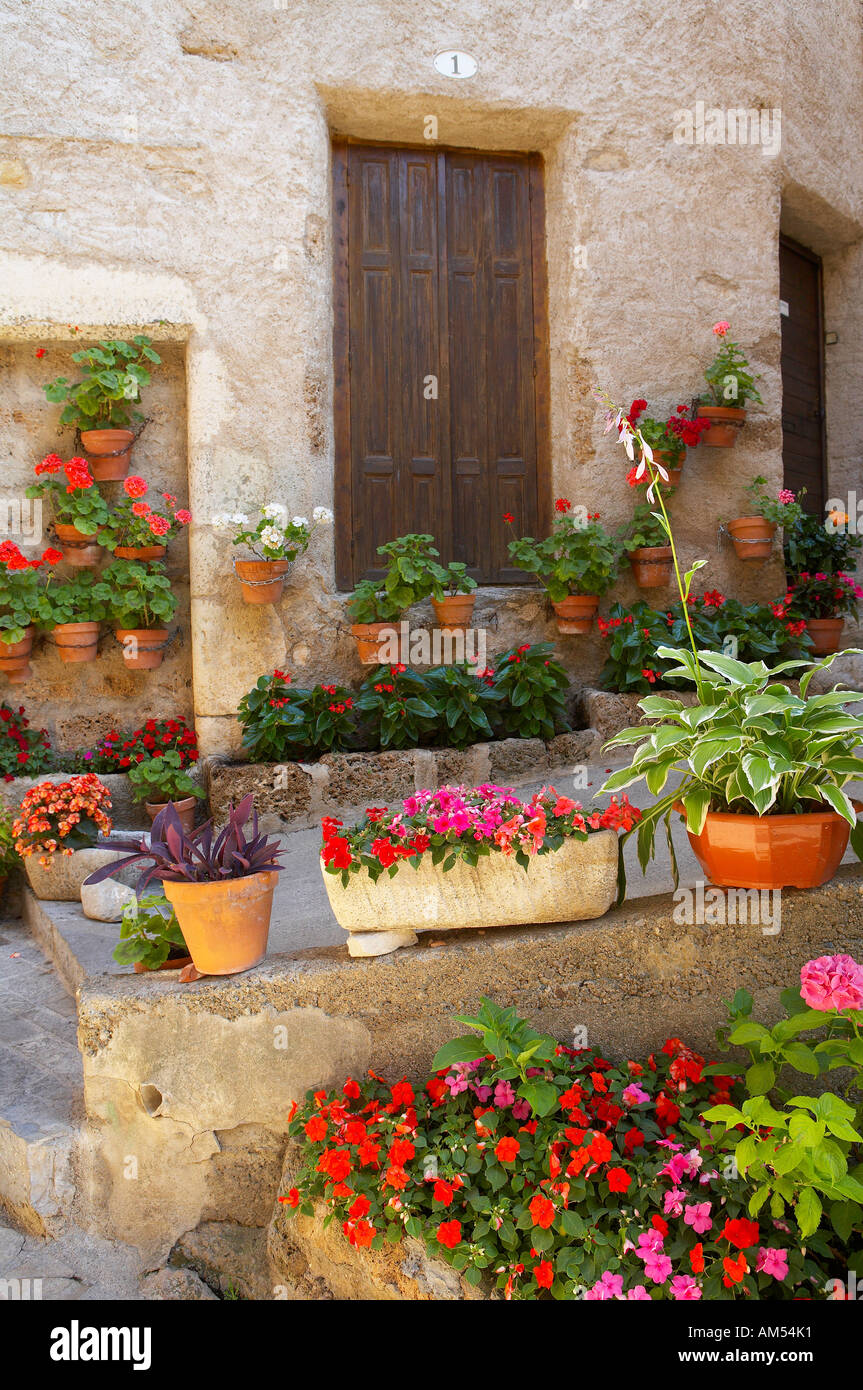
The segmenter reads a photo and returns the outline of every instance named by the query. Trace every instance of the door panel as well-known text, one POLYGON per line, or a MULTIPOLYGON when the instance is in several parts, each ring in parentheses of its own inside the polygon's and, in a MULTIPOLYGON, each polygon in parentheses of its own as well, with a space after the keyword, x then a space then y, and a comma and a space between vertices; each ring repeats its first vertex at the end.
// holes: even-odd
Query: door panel
POLYGON ((348 145, 334 148, 336 235, 336 506, 351 513, 337 517, 337 577, 342 587, 383 571, 376 546, 410 530, 434 533, 443 561, 461 559, 479 582, 524 582, 525 575, 508 564, 504 511, 513 513, 519 533, 537 534, 546 519, 548 499, 540 496, 546 429, 544 392, 537 408, 537 360, 546 352, 544 281, 535 294, 544 233, 541 204, 534 213, 531 200, 542 183, 539 161, 523 156, 484 155, 473 152, 348 145))
POLYGON ((822 515, 825 498, 825 468, 823 386, 823 329, 821 283, 821 264, 819 258, 785 238, 780 238, 780 297, 788 305, 788 314, 782 316, 782 350, 781 363, 783 394, 782 407, 784 483, 795 492, 806 489, 802 505, 813 514, 822 515))

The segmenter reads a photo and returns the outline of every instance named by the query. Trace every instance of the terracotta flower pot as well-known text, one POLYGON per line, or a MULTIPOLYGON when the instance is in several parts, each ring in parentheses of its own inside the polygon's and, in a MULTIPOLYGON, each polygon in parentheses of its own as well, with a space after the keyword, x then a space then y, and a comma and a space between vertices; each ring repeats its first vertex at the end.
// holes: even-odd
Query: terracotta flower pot
POLYGON ((282 596, 286 574, 290 567, 290 560, 236 560, 234 563, 237 576, 241 582, 243 599, 247 603, 255 605, 265 605, 277 603, 282 596))
POLYGON ((154 545, 143 547, 119 546, 114 548, 113 553, 114 557, 145 562, 160 559, 166 554, 166 545, 154 545))
POLYGON ((745 423, 746 411, 742 408, 711 406, 699 406, 698 415, 714 422, 701 436, 700 443, 708 446, 729 448, 734 446, 739 431, 745 423))
POLYGON ((670 488, 676 488, 681 481, 686 454, 686 449, 678 456, 679 460, 677 465, 673 465, 670 461, 671 456, 667 451, 654 449, 653 454, 654 461, 660 463, 669 475, 669 480, 666 484, 660 477, 660 485, 670 488))
POLYGON ((143 670, 155 669, 161 665, 164 657, 164 647, 170 635, 166 629, 119 629, 115 629, 115 637, 123 645, 123 659, 128 669, 143 670))
POLYGON ((844 618, 810 619, 806 620, 806 629, 812 641, 812 655, 820 656, 829 654, 839 651, 844 623, 844 618))
POLYGON ((25 631, 25 635, 21 642, 10 644, 0 643, 0 672, 4 673, 11 684, 20 684, 26 682, 32 675, 32 669, 30 665, 30 655, 32 650, 33 636, 33 627, 28 627, 25 631))
POLYGON ((566 635, 585 634, 590 631, 599 606, 599 597, 590 595, 570 595, 563 600, 552 604, 557 617, 557 626, 559 633, 566 635))
POLYGON ((471 593, 447 596, 440 600, 432 598, 431 602, 435 613, 437 626, 444 631, 462 631, 469 627, 475 604, 475 595, 471 593))
POLYGON ((634 580, 639 586, 645 588, 660 587, 668 584, 671 576, 672 560, 672 550, 670 546, 641 547, 629 553, 634 580))
POLYGON ((745 561, 763 559, 770 556, 772 549, 772 542, 776 528, 775 524, 768 522, 762 515, 735 519, 728 522, 726 528, 732 539, 737 558, 745 561))
POLYGON ((153 803, 145 802, 145 809, 151 821, 169 804, 173 805, 179 816, 182 826, 187 833, 191 833, 194 829, 195 819, 195 807, 197 798, 191 796, 184 799, 167 803, 153 803))
POLYGON ((710 881, 717 886, 761 889, 802 888, 818 887, 833 878, 847 847, 850 831, 849 823, 835 811, 824 811, 794 815, 755 815, 709 812, 700 835, 687 832, 694 853, 710 881))
POLYGON ((243 878, 214 882, 164 882, 164 891, 173 908, 196 969, 202 974, 225 975, 243 972, 258 964, 266 954, 273 895, 278 875, 271 870, 243 878))
POLYGON ((99 622, 76 622, 56 625, 53 629, 53 635, 61 660, 66 663, 82 663, 94 661, 98 654, 98 646, 100 626, 99 622))
POLYGON ((94 568, 98 564, 101 548, 96 538, 98 532, 93 536, 87 536, 72 525, 54 522, 54 530, 65 562, 72 567, 81 568, 94 568))
POLYGON ((122 480, 127 476, 131 459, 131 449, 135 439, 134 433, 128 429, 110 428, 106 429, 81 431, 81 441, 95 482, 122 480))
POLYGON ((145 965, 143 962, 137 961, 133 963, 134 972, 139 974, 167 970, 179 970, 193 963, 190 955, 183 955, 182 956, 170 957, 159 965, 154 967, 145 965))
POLYGON ((377 665, 382 664, 379 654, 381 647, 392 638, 393 634, 398 635, 398 625, 394 622, 390 622, 366 624, 351 624, 351 632, 356 641, 360 661, 365 665, 377 665))

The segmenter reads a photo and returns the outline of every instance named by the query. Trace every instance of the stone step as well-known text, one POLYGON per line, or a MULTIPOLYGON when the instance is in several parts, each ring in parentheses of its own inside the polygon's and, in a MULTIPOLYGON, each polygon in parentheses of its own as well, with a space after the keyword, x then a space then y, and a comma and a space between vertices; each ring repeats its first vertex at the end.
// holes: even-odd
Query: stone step
POLYGON ((18 1226, 37 1236, 54 1236, 64 1229, 74 1189, 72 1159, 82 1116, 82 1064, 76 1041, 77 1015, 75 1003, 31 936, 24 922, 0 922, 0 1203, 18 1226))

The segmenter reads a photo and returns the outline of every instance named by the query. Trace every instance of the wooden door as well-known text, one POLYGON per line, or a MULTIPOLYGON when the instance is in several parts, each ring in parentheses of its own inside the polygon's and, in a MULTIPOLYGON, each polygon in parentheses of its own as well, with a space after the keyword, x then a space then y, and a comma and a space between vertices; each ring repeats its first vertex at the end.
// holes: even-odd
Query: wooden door
POLYGON ((780 286, 782 337, 781 369, 782 387, 783 464, 785 485, 796 493, 805 487, 804 507, 813 514, 822 515, 825 501, 825 433, 821 259, 785 237, 780 239, 780 286))
POLYGON ((432 532, 444 562, 461 559, 480 583, 524 582, 524 575, 508 564, 505 512, 514 515, 517 534, 537 534, 547 522, 547 387, 541 167, 535 157, 347 144, 334 149, 336 232, 335 322, 337 575, 341 588, 382 572, 376 546, 408 531, 432 532))

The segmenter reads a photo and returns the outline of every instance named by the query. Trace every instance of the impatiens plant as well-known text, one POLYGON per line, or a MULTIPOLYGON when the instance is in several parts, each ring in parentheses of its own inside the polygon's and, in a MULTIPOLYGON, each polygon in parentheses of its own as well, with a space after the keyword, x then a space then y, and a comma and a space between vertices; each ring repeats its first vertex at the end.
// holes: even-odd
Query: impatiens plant
POLYGON ((191 513, 186 508, 177 508, 177 498, 169 493, 162 493, 159 501, 155 508, 144 498, 150 487, 140 476, 131 476, 123 482, 124 497, 112 508, 106 532, 99 539, 107 547, 141 548, 165 544, 192 521, 191 513))
POLYGON ((7 783, 17 777, 38 775, 50 766, 51 756, 49 735, 46 730, 31 728, 23 705, 16 710, 0 703, 0 774, 7 783))
POLYGON ((837 618, 845 615, 857 618, 858 602, 863 596, 863 589, 851 575, 839 572, 832 574, 802 572, 789 587, 785 600, 786 610, 790 617, 804 621, 810 619, 837 618))
POLYGON ((41 585, 40 568, 57 564, 62 558, 61 552, 52 548, 46 549, 40 557, 28 560, 12 540, 4 540, 0 545, 0 642, 9 645, 19 643, 24 639, 27 628, 35 622, 38 614, 41 585))
POLYGON ((38 854, 41 866, 50 867, 52 854, 58 852, 66 856, 78 849, 91 847, 97 843, 100 835, 108 836, 112 825, 110 816, 111 800, 108 788, 93 774, 85 774, 60 782, 45 781, 36 785, 25 794, 13 825, 16 838, 15 848, 23 858, 38 854))
POLYGON ((74 425, 83 431, 116 428, 126 429, 143 421, 143 416, 135 407, 140 401, 140 388, 150 383, 149 365, 160 365, 161 359, 146 335, 135 335, 131 343, 121 340, 105 340, 94 347, 78 350, 71 354, 72 361, 81 368, 82 374, 80 381, 70 383, 66 377, 60 377, 43 387, 48 401, 54 403, 65 403, 60 418, 61 425, 74 425))
POLYGON ((243 728, 242 745, 252 759, 260 761, 294 760, 310 754, 319 754, 351 744, 356 734, 353 716, 354 697, 346 688, 332 684, 320 684, 312 688, 292 686, 290 675, 278 669, 269 676, 263 676, 239 702, 238 717, 243 728))
POLYGON ((42 480, 27 487, 26 496, 31 499, 48 497, 51 501, 54 521, 61 524, 74 526, 82 535, 93 536, 108 524, 110 515, 108 505, 91 475, 88 461, 82 457, 73 457, 65 465, 59 455, 53 454, 45 457, 34 469, 42 480))
POLYGON ((719 344, 714 360, 704 372, 709 394, 702 397, 702 403, 722 407, 743 408, 749 400, 761 404, 761 398, 755 386, 755 378, 752 374, 745 354, 738 344, 728 338, 730 324, 724 320, 715 324, 712 331, 719 344))
POLYGON ((722 1147, 733 1151, 737 1168, 749 1186, 748 1214, 756 1218, 769 1202, 770 1215, 778 1222, 790 1214, 809 1245, 818 1228, 830 1228, 843 1243, 855 1242, 848 1264, 863 1275, 863 1035, 863 965, 842 954, 811 959, 801 969, 801 987, 781 994, 786 1016, 770 1028, 752 1019, 752 995, 739 989, 729 1008, 730 1028, 721 1030, 720 1039, 746 1048, 752 1060, 744 1078, 747 1097, 738 1105, 721 1104, 704 1112, 705 1120, 724 1129, 722 1147), (844 1098, 827 1089, 816 1095, 800 1095, 786 1084, 789 1070, 815 1079, 838 1070, 847 1078, 844 1098))
POLYGON ((745 1186, 721 1173, 710 1130, 698 1114, 709 1102, 737 1099, 731 1077, 704 1077, 704 1059, 673 1037, 643 1062, 612 1063, 593 1048, 575 1051, 534 1030, 513 1011, 483 999, 478 1015, 458 1020, 476 1033, 447 1044, 433 1061, 436 1071, 421 1090, 405 1079, 389 1086, 373 1072, 361 1083, 349 1077, 340 1091, 313 1090, 290 1113, 289 1133, 300 1147, 281 1201, 284 1222, 299 1213, 337 1222, 351 1246, 376 1250, 412 1235, 461 1274, 467 1284, 514 1299, 605 1300, 791 1299, 802 1286, 807 1297, 822 1294, 831 1255, 823 1241, 805 1250, 785 1224, 748 1218, 745 1186))
POLYGON ((364 719, 364 732, 367 736, 369 746, 383 749, 414 747, 432 738, 440 723, 439 710, 429 697, 428 678, 400 663, 378 668, 367 677, 354 704, 355 711, 364 719))
POLYGON ((108 764, 111 771, 125 771, 133 764, 154 756, 158 753, 177 752, 179 765, 183 769, 197 762, 199 757, 195 730, 187 725, 183 717, 173 718, 169 717, 161 720, 149 719, 140 727, 127 735, 122 735, 112 729, 97 746, 96 754, 108 764))
MULTIPOLYGON (((555 504, 556 516, 551 535, 543 540, 524 537, 509 542, 508 551, 514 565, 537 577, 553 603, 560 602, 571 595, 604 595, 614 582, 620 565, 622 543, 618 538, 611 536, 599 522, 599 513, 574 509, 567 498, 558 498, 555 504)), ((510 513, 503 518, 511 524, 510 513)))
POLYGON ((641 813, 625 798, 612 798, 608 807, 583 809, 580 803, 559 794, 553 787, 544 787, 524 804, 511 789, 484 783, 474 789, 461 786, 419 791, 404 800, 399 810, 391 814, 387 808, 368 808, 363 820, 345 832, 339 820, 323 818, 321 859, 327 872, 341 875, 342 884, 347 888, 352 874, 365 873, 375 882, 385 870, 392 878, 406 860, 416 869, 425 854, 446 873, 459 859, 472 866, 494 852, 513 857, 527 871, 532 857, 555 852, 569 837, 584 841, 591 832, 603 829, 628 830, 637 823, 641 813))
POLYGON ((212 518, 212 525, 218 531, 233 531, 232 545, 245 547, 259 559, 294 561, 307 550, 313 534, 319 525, 333 523, 333 512, 323 506, 314 508, 311 521, 307 517, 299 515, 290 518, 288 509, 283 503, 271 502, 261 506, 259 520, 253 525, 245 512, 219 513, 212 518))
POLYGON ((558 733, 569 730, 566 703, 569 680, 563 667, 553 659, 554 647, 552 643, 525 644, 506 651, 496 658, 496 665, 491 677, 487 671, 482 678, 493 679, 494 689, 504 698, 494 709, 495 731, 498 736, 551 739, 558 733))
POLYGON ((448 746, 463 748, 473 743, 494 737, 494 728, 498 718, 497 710, 504 697, 504 692, 488 679, 476 673, 465 662, 431 668, 427 674, 427 688, 430 702, 436 707, 440 715, 437 740, 448 746))

